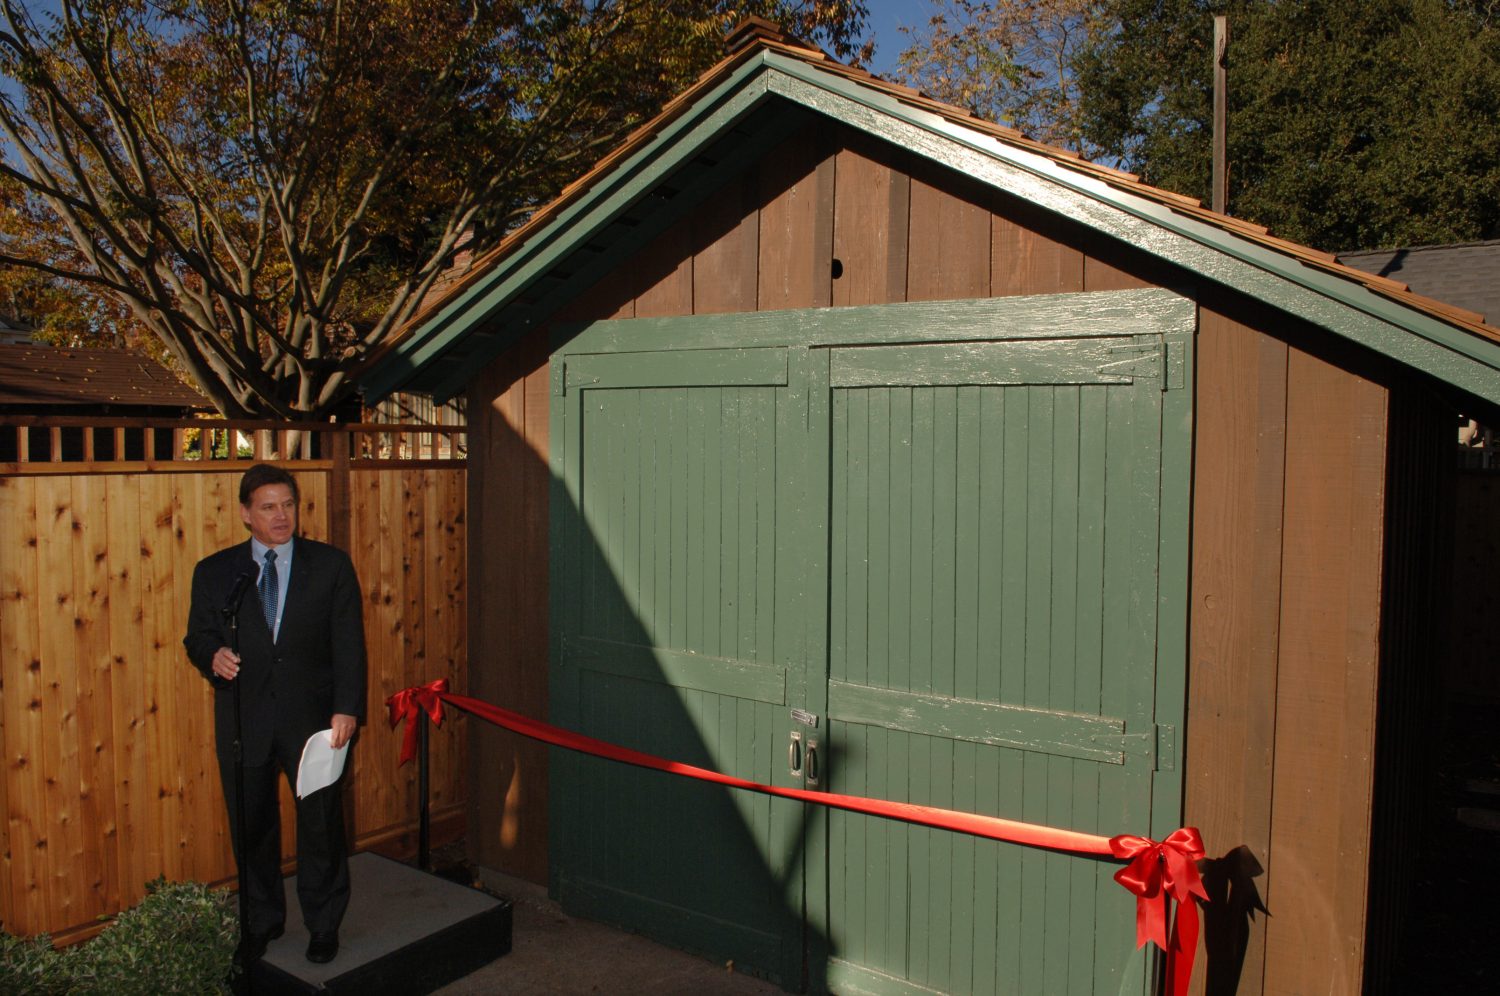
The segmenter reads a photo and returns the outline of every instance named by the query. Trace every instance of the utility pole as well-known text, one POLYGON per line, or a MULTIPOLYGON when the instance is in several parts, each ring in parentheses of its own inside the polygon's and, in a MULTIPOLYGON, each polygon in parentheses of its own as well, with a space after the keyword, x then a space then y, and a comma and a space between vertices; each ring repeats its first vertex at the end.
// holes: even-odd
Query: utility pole
POLYGON ((1227 212, 1228 167, 1227 160, 1227 51, 1229 39, 1228 15, 1215 15, 1214 20, 1214 94, 1212 148, 1212 196, 1211 205, 1214 211, 1222 214, 1227 212))

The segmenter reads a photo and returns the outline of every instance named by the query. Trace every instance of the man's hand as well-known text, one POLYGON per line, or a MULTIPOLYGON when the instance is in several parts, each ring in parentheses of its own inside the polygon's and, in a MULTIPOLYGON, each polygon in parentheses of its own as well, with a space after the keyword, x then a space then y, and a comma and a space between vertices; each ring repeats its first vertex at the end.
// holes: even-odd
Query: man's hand
POLYGON ((211 669, 214 676, 224 680, 233 680, 238 674, 240 667, 240 657, 227 647, 220 647, 214 654, 211 664, 211 669))
POLYGON ((331 746, 335 749, 339 749, 349 742, 355 731, 357 723, 355 716, 344 714, 334 714, 331 719, 330 724, 332 732, 331 746))

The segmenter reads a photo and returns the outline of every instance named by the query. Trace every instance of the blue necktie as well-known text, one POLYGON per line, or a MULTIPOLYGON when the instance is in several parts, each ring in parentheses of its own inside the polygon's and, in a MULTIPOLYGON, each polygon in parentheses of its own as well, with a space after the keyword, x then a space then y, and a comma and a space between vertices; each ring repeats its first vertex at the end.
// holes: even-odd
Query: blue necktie
POLYGON ((267 624, 274 637, 279 589, 278 573, 275 564, 277 555, 275 550, 267 550, 258 588, 263 610, 267 624))

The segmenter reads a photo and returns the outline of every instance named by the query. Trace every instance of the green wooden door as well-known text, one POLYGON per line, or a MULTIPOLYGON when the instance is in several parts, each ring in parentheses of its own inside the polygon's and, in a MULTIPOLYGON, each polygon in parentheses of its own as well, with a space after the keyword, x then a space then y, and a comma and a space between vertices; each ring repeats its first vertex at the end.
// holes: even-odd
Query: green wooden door
MULTIPOLYGON (((787 350, 770 348, 569 355, 554 362, 554 397, 561 433, 554 431, 554 463, 565 483, 554 503, 553 704, 560 724, 624 746, 765 783, 779 781, 773 741, 784 734, 788 675, 778 658, 775 537, 783 529, 785 457, 777 451, 778 425, 788 419, 787 350)), ((801 921, 800 806, 621 765, 554 752, 554 883, 566 907, 592 917, 626 924, 685 948, 723 957, 795 985, 801 967, 801 921)))
MULTIPOLYGON (((597 736, 762 781, 969 810, 1104 834, 1169 832, 1181 815, 1174 741, 1183 706, 1192 304, 1165 292, 1130 293, 593 324, 555 355, 554 696, 560 720, 597 736), (791 736, 818 759, 793 776, 787 761, 791 736)), ((567 905, 776 976, 839 992, 1142 992, 1149 968, 1134 948, 1131 898, 1109 878, 1117 866, 713 789, 562 756, 557 759, 555 879, 567 905)))
MULTIPOLYGON (((831 790, 988 814, 1106 835, 1149 826, 1157 755, 1158 581, 1162 514, 1163 378, 1170 349, 1156 336, 886 346, 833 350, 828 776, 831 790)), ((828 892, 824 923, 830 954, 829 985, 836 992, 1088 993, 1144 990, 1144 959, 1134 955, 1134 900, 1110 879, 1117 865, 839 812, 828 816, 828 892)))

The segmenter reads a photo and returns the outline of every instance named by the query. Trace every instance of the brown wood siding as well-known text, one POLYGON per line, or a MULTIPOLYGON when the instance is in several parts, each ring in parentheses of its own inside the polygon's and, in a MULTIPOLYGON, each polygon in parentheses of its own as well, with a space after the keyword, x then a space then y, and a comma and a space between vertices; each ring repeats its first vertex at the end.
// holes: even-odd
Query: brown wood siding
MULTIPOLYGON (((471 385, 468 406, 474 441, 470 454, 469 501, 476 514, 469 542, 473 567, 469 609, 470 641, 478 656, 469 673, 471 695, 539 719, 547 720, 548 510, 550 474, 547 465, 548 430, 547 331, 540 329, 483 371, 471 385)), ((538 882, 546 878, 548 821, 547 748, 484 723, 474 723, 470 735, 470 854, 479 864, 538 882)), ((621 306, 612 302, 608 311, 615 314, 621 306)))
POLYGON ((1293 350, 1289 358, 1284 546, 1271 851, 1274 873, 1268 880, 1266 991, 1359 992, 1363 955, 1382 563, 1386 390, 1321 358, 1293 350))
POLYGON ((833 284, 834 306, 859 306, 905 300, 911 181, 909 176, 892 165, 886 148, 868 143, 856 143, 839 151, 836 158, 836 186, 833 253, 838 262, 838 275, 833 284))
MULTIPOLYGON (((1200 316, 1188 728, 1186 732, 1187 823, 1200 825, 1216 860, 1209 875, 1234 900, 1208 913, 1212 948, 1197 984, 1213 992, 1358 991, 1361 974, 1382 556, 1386 389, 1359 367, 1356 353, 1314 354, 1325 337, 1229 291, 1206 296, 1200 316), (1261 900, 1272 916, 1251 910, 1261 900)), ((1005 196, 976 192, 967 181, 918 166, 906 153, 854 137, 830 147, 803 135, 752 168, 746 187, 756 192, 756 244, 717 207, 692 232, 693 309, 710 310, 755 288, 758 309, 879 304, 931 298, 1053 293, 1160 285, 1193 294, 1193 281, 1146 256, 1005 196)), ((545 356, 516 351, 496 362, 475 387, 472 411, 482 410, 526 370, 544 371, 545 356)), ((624 301, 616 274, 569 308, 569 319, 640 315, 640 302, 624 301)), ((669 233, 617 273, 658 273, 682 267, 680 234, 669 233)), ((504 563, 515 542, 492 536, 474 551, 504 563)), ((494 783, 491 761, 476 753, 476 787, 494 783)), ((491 488, 513 479, 509 468, 485 472, 491 488)), ((524 823, 519 836, 545 841, 535 825, 524 823)), ((516 520, 500 515, 497 530, 516 520)))
POLYGON ((980 202, 976 191, 967 197, 937 185, 942 179, 925 175, 911 180, 907 301, 944 300, 986 297, 990 294, 992 223, 991 212, 980 202))
POLYGON ((832 277, 835 162, 832 148, 816 130, 796 135, 766 157, 759 170, 758 310, 769 310, 829 306, 832 301, 832 277))
POLYGON ((1200 827, 1212 853, 1204 874, 1214 901, 1205 909, 1204 971, 1195 984, 1196 992, 1359 991, 1362 980, 1381 603, 1388 392, 1368 360, 1352 350, 1313 351, 1318 333, 1227 292, 1210 292, 1201 303, 1195 459, 1186 823, 1200 827))
POLYGON ((1230 992, 1258 992, 1265 959, 1264 917, 1258 912, 1270 847, 1280 609, 1288 347, 1283 341, 1234 321, 1223 308, 1205 304, 1200 310, 1195 433, 1194 524, 1185 808, 1188 824, 1200 827, 1211 854, 1204 876, 1213 901, 1205 910, 1206 958, 1199 991, 1230 992))
POLYGON ((991 292, 994 296, 1078 292, 1084 289, 1085 256, 1079 249, 1060 240, 1052 234, 1059 226, 1037 212, 1028 210, 1018 201, 1004 205, 992 215, 992 265, 991 292))
MULTIPOLYGON (((96 920, 140 901, 146 882, 158 876, 223 883, 234 877, 214 749, 210 687, 188 664, 182 647, 193 567, 200 557, 246 538, 236 507, 240 468, 99 473, 50 465, 43 474, 0 476, 0 742, 7 762, 0 776, 7 813, 0 918, 13 934, 52 933, 66 939, 97 928, 96 920)), ((464 642, 464 470, 454 468, 354 470, 350 552, 363 587, 371 670, 366 719, 352 763, 349 796, 356 847, 374 846, 408 833, 415 820, 415 765, 396 768, 400 734, 383 721, 381 702, 401 687, 445 676, 462 688, 467 658, 464 642)), ((438 819, 462 812, 465 742, 461 722, 433 736, 432 801, 438 819)), ((328 538, 329 470, 325 462, 312 470, 291 464, 302 488, 302 535, 328 538)), ((290 858, 294 839, 288 794, 283 785, 284 849, 290 858)))

